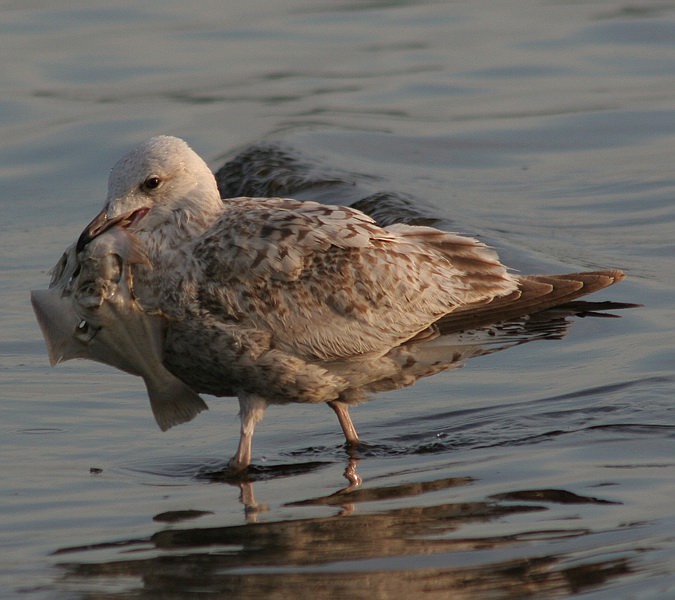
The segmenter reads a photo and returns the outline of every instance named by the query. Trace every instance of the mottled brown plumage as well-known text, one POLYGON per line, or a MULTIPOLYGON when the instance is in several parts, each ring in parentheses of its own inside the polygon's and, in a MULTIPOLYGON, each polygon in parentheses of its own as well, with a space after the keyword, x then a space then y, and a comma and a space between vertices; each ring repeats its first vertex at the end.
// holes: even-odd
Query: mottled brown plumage
POLYGON ((439 330, 456 331, 539 311, 602 288, 623 278, 619 271, 556 276, 517 277, 509 273, 492 250, 474 239, 428 227, 396 225, 380 228, 371 218, 354 209, 279 198, 238 198, 221 201, 211 171, 183 141, 163 136, 151 140, 131 151, 111 171, 108 199, 101 214, 84 231, 77 245, 80 249, 112 225, 128 227, 137 235, 153 267, 135 266, 135 293, 144 309, 164 314, 168 322, 163 354, 166 367, 195 391, 240 397, 242 426, 240 445, 230 465, 237 470, 249 465, 252 431, 269 403, 327 403, 336 411, 348 443, 359 442, 346 408, 372 391, 406 385, 438 368, 442 361, 424 363, 415 351, 416 341, 436 337, 439 330))

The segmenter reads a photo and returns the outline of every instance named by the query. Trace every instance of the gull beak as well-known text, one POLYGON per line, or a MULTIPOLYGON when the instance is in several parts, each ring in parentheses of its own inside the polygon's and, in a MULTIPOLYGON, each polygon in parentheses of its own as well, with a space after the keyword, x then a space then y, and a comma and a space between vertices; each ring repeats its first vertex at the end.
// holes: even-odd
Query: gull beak
POLYGON ((144 207, 110 218, 105 211, 100 212, 85 228, 79 237, 76 246, 76 252, 79 253, 85 248, 88 243, 109 229, 118 225, 124 228, 127 228, 134 225, 144 217, 150 208, 144 207))
POLYGON ((108 217, 107 213, 102 211, 87 225, 79 237, 76 246, 76 252, 80 253, 86 246, 90 242, 96 237, 108 229, 114 224, 108 217))

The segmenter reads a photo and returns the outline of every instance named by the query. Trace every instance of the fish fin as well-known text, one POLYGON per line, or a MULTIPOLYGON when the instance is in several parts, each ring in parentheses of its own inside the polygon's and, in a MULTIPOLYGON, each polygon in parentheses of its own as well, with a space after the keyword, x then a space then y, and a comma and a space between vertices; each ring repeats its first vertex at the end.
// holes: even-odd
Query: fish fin
POLYGON ((50 365, 54 366, 62 362, 76 358, 88 358, 89 354, 86 347, 80 342, 73 335, 80 321, 72 306, 72 302, 68 299, 63 297, 59 290, 53 288, 42 290, 34 290, 30 291, 31 303, 48 351, 50 365))
POLYGON ((201 412, 209 408, 199 395, 178 379, 166 371, 166 376, 150 380, 144 378, 153 414, 157 423, 161 430, 165 431, 176 425, 191 421, 201 412))

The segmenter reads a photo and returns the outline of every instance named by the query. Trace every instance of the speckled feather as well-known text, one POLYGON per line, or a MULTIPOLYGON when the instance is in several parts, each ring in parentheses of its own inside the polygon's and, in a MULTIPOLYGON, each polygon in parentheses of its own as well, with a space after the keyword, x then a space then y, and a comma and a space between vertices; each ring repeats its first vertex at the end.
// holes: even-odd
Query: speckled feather
POLYGON ((510 293, 518 285, 498 261, 495 254, 478 241, 432 229, 398 225, 382 230, 369 217, 355 210, 287 199, 234 199, 226 203, 223 214, 191 248, 195 271, 203 275, 197 284, 199 303, 215 316, 251 325, 255 329, 269 333, 276 347, 310 361, 325 361, 372 353, 381 354, 418 334, 441 316, 466 303, 474 303, 510 293))

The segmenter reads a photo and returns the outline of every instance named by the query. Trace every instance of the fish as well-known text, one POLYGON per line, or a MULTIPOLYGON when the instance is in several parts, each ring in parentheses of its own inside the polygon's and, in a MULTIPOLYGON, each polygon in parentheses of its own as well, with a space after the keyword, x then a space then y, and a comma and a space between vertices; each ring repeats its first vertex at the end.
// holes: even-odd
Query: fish
POLYGON ((78 253, 75 244, 67 249, 53 270, 49 289, 31 290, 31 303, 47 347, 50 364, 54 366, 65 361, 79 358, 100 362, 143 378, 155 420, 162 431, 191 420, 208 407, 197 393, 167 370, 163 363, 164 353, 163 345, 168 321, 159 311, 146 311, 135 297, 133 286, 133 270, 141 264, 148 268, 149 264, 137 237, 120 226, 109 229, 78 253))

